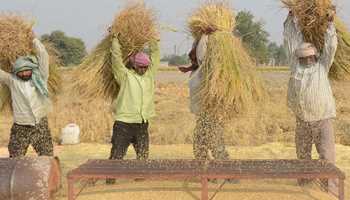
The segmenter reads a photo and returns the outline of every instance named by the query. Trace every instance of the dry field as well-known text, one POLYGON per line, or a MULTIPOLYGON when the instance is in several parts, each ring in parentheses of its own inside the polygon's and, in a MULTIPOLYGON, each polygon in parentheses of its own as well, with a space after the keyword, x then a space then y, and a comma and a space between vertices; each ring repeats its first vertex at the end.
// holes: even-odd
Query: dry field
MULTIPOLYGON (((227 124, 225 136, 227 144, 232 145, 259 145, 271 142, 292 142, 294 139, 295 120, 293 115, 288 109, 286 105, 286 99, 288 76, 288 72, 273 72, 261 72, 266 82, 266 87, 269 94, 269 98, 266 104, 258 109, 256 114, 238 118, 227 124)), ((173 71, 165 71, 159 73, 156 94, 156 105, 157 115, 151 122, 150 132, 152 144, 190 144, 192 141, 192 133, 195 122, 195 117, 189 111, 188 89, 186 84, 187 76, 173 71)), ((92 102, 86 103, 77 95, 64 92, 59 97, 59 101, 54 104, 53 110, 49 116, 49 123, 56 142, 58 142, 61 130, 66 124, 74 122, 78 124, 81 129, 81 140, 84 142, 95 142, 102 143, 109 142, 113 121, 110 110, 110 102, 106 102, 101 99, 97 99, 92 102)), ((333 89, 336 97, 338 118, 335 121, 335 126, 338 143, 350 145, 350 82, 339 82, 333 84, 333 89)), ((0 144, 6 145, 9 135, 9 131, 12 124, 12 116, 7 113, 2 113, 2 119, 0 122, 0 144)), ((64 80, 67 88, 71 78, 69 69, 64 71, 64 80)))
MULTIPOLYGON (((286 96, 288 72, 262 72, 270 96, 268 103, 256 112, 260 114, 235 119, 227 125, 225 135, 231 157, 239 159, 276 159, 295 158, 295 150, 293 142, 294 120, 293 116, 286 107, 286 96)), ((51 129, 56 142, 58 142, 61 128, 72 122, 78 123, 82 130, 82 144, 73 146, 55 146, 55 154, 61 158, 63 187, 59 192, 56 199, 61 200, 67 199, 66 195, 67 187, 65 179, 66 173, 88 159, 98 158, 103 159, 108 157, 110 147, 109 143, 113 121, 110 114, 109 102, 105 102, 101 99, 86 104, 76 95, 68 95, 63 92, 49 117, 51 129)), ((186 84, 187 76, 177 72, 167 71, 159 74, 156 93, 157 117, 152 120, 150 129, 151 141, 151 159, 169 158, 174 159, 180 158, 187 159, 193 158, 191 145, 192 141, 192 131, 194 127, 194 117, 188 110, 188 90, 186 84)), ((124 180, 119 180, 115 186, 107 186, 101 181, 97 183, 95 187, 89 187, 77 200, 112 199, 137 199, 156 200, 165 199, 198 200, 200 195, 198 182, 193 181, 185 182, 136 182, 124 180)), ((315 184, 302 189, 292 180, 244 181, 236 185, 229 184, 224 186, 223 190, 218 194, 216 199, 269 200, 279 199, 298 200, 332 200, 336 198, 322 192, 315 184)), ((335 121, 336 126, 337 142, 342 143, 337 145, 337 165, 348 174, 350 174, 350 147, 341 144, 350 144, 350 83, 333 83, 337 103, 338 117, 335 121)), ((10 114, 2 113, 0 124, 0 157, 8 157, 6 147, 12 122, 10 114)), ((67 86, 71 79, 69 71, 65 71, 65 82, 67 86)), ((133 151, 128 151, 127 159, 135 156, 133 151)), ((211 192, 219 185, 210 184, 211 192)), ((350 190, 346 188, 346 197, 350 197, 350 190)), ((350 183, 348 179, 345 187, 350 189, 350 183)), ((31 149, 29 154, 34 155, 31 149)))

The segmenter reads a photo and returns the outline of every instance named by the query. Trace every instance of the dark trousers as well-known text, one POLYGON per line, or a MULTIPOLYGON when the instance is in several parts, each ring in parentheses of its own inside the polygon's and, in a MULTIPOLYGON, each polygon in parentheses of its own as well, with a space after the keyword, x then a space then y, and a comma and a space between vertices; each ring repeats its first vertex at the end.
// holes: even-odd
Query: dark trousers
POLYGON ((48 124, 48 120, 45 116, 40 122, 40 123, 34 126, 14 124, 11 129, 10 142, 9 140, 8 148, 9 154, 11 158, 25 156, 27 152, 29 145, 32 145, 35 150, 39 156, 53 156, 53 143, 48 124))
POLYGON ((109 159, 115 159, 119 160, 123 159, 127 152, 129 145, 132 144, 134 148, 136 153, 137 159, 142 160, 148 159, 149 153, 149 142, 148 123, 127 123, 119 121, 115 121, 113 128, 113 133, 111 141, 112 145, 111 151, 109 159))

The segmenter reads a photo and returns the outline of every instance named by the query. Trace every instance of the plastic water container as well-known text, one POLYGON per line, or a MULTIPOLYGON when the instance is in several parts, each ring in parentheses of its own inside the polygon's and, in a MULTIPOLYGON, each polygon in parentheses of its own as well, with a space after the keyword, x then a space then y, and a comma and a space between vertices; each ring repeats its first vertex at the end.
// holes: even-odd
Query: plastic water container
POLYGON ((80 129, 78 125, 73 123, 72 123, 70 124, 69 124, 65 127, 62 129, 61 136, 61 144, 64 145, 68 145, 79 144, 80 142, 80 129))

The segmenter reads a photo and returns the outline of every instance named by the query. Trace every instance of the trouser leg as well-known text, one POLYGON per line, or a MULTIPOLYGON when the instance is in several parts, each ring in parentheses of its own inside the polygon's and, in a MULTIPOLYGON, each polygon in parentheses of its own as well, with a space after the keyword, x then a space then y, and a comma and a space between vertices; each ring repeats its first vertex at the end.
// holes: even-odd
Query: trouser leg
POLYGON ((15 124, 14 123, 11 129, 10 140, 9 139, 8 149, 10 158, 25 156, 27 152, 27 150, 30 144, 30 139, 33 129, 33 127, 15 124))

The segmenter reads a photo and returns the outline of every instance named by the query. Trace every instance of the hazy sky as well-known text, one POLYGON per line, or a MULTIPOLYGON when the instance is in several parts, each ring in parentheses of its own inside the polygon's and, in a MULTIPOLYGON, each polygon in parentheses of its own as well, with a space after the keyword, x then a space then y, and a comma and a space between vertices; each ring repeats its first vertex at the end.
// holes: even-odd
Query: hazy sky
MULTIPOLYGON (((82 38, 89 49, 93 48, 102 38, 108 25, 112 22, 115 15, 122 7, 126 0, 0 0, 0 11, 12 11, 21 13, 36 18, 35 32, 40 35, 45 33, 49 33, 54 30, 62 30, 68 35, 82 38)), ((179 32, 162 31, 161 37, 163 54, 173 53, 176 45, 179 53, 187 52, 191 44, 191 40, 186 33, 186 20, 192 11, 200 5, 201 0, 145 0, 146 4, 156 10, 161 25, 170 26, 176 28, 179 32)), ((230 0, 235 10, 249 10, 260 20, 265 22, 266 29, 270 35, 270 39, 279 43, 282 41, 282 24, 286 15, 286 10, 281 8, 281 4, 279 0, 230 0)), ((350 27, 350 0, 335 0, 338 10, 338 14, 346 23, 350 27)))

